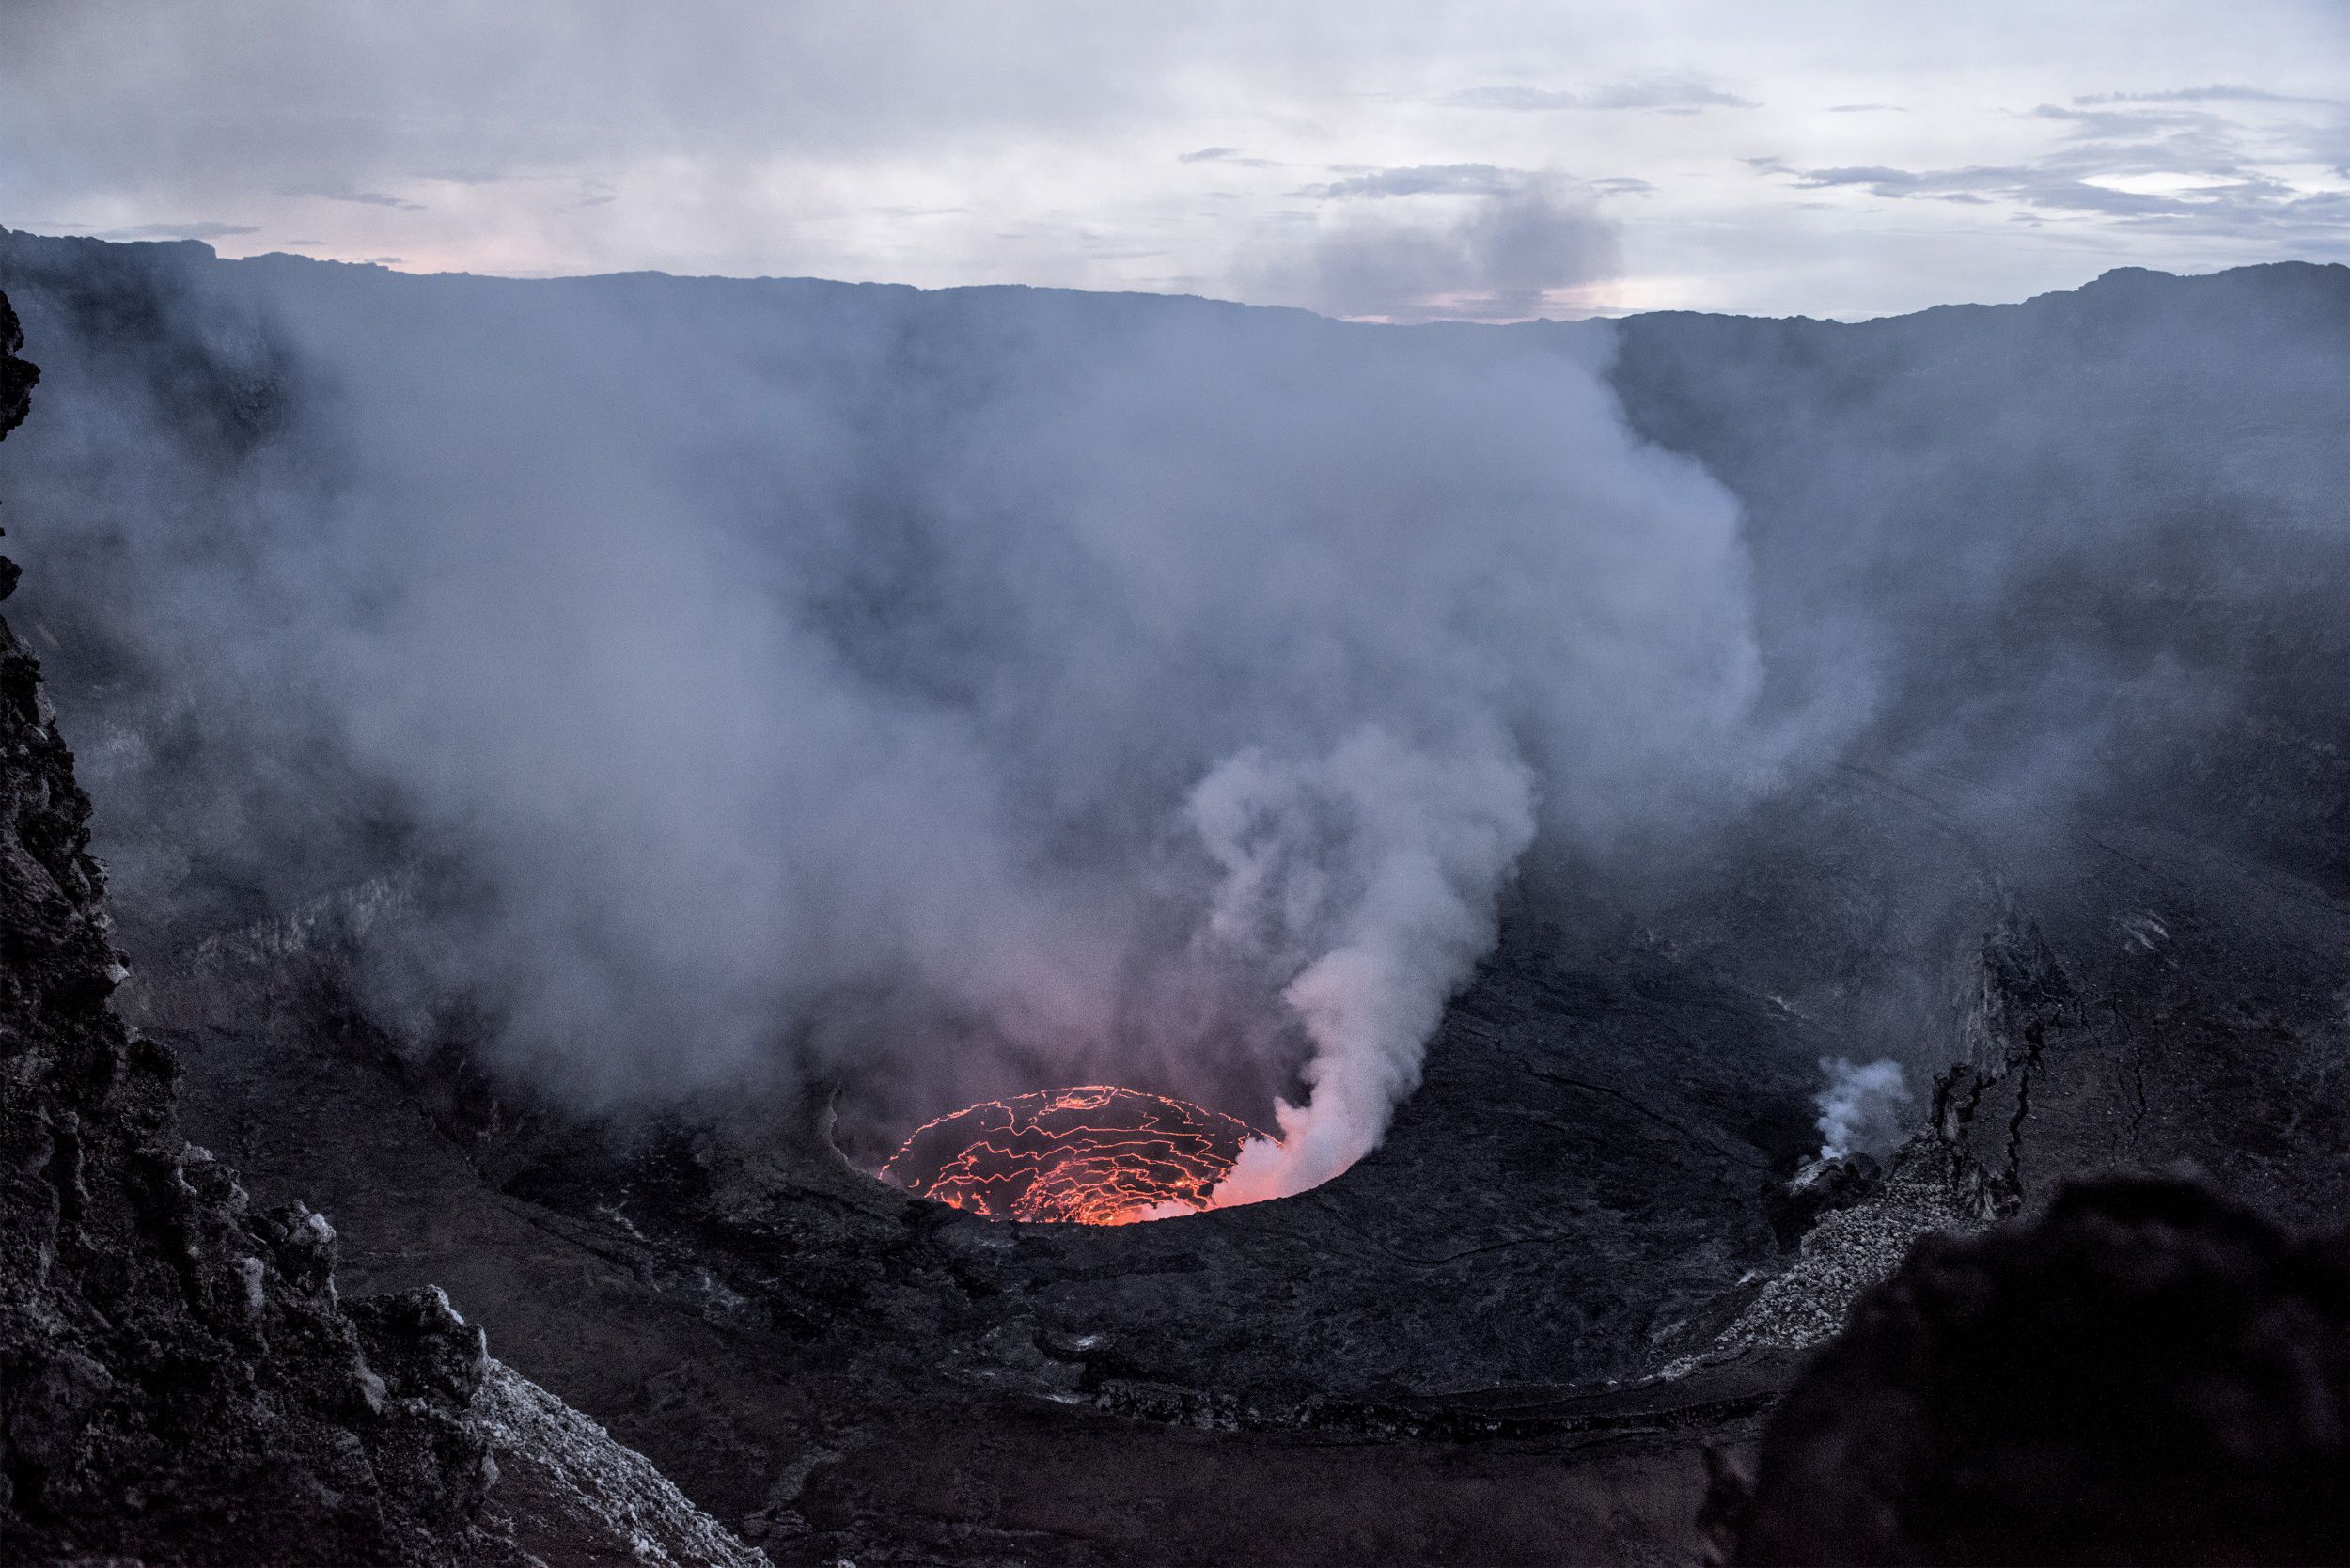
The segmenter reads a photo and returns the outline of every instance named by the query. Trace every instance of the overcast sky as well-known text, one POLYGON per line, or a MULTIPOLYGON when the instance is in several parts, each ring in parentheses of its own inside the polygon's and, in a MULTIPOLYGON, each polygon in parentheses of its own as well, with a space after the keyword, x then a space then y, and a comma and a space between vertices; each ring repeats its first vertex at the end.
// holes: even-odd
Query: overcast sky
POLYGON ((2116 264, 2194 271, 2283 258, 2350 259, 2350 0, 1971 0, 1933 8, 1858 0, 1621 0, 1402 5, 1389 0, 0 0, 0 225, 46 232, 202 237, 228 256, 280 250, 403 267, 529 275, 638 269, 948 284, 1006 282, 1191 292, 1379 318, 1565 316, 1671 306, 1853 317, 2072 287, 2116 264))

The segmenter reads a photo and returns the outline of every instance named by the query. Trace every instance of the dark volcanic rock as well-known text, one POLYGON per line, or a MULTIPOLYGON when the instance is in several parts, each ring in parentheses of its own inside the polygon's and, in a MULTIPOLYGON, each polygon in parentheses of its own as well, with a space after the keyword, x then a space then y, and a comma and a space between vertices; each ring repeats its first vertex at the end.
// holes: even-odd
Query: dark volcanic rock
POLYGON ((2117 1180, 2066 1187, 2037 1223, 1965 1241, 1930 1239, 1858 1306, 1847 1328, 1792 1389, 1767 1427, 1752 1494, 1726 1474, 1710 1505, 1733 1563, 2337 1563, 2350 1559, 2350 1236, 2299 1242, 2200 1184, 2117 1180))
POLYGON ((39 367, 21 357, 24 342, 22 328, 12 307, 0 296, 0 436, 23 422, 30 404, 30 392, 39 382, 39 367))
MULTIPOLYGON (((529 1563, 543 1547, 562 1560, 634 1560, 752 1561, 674 1496, 642 1485, 642 1519, 625 1521, 541 1485, 523 1512, 488 1501, 501 1464, 581 1481, 643 1465, 577 1417, 559 1412, 576 1429, 559 1459, 507 1410, 544 1398, 489 1360, 481 1329, 464 1325, 436 1290, 342 1305, 337 1294, 335 1230, 298 1201, 257 1209, 227 1168, 180 1136, 175 1110, 180 1067, 170 1049, 124 1027, 109 999, 128 972, 110 941, 102 867, 87 854, 89 806, 53 719, 35 659, 0 622, 0 1553, 11 1562, 101 1560, 189 1564, 273 1562, 529 1563)), ((0 299, 0 435, 23 416, 30 369, 14 359, 16 318, 0 299)))
MULTIPOLYGON (((19 355, 24 344, 22 327, 11 306, 0 294, 0 438, 24 421, 30 405, 30 392, 39 382, 39 368, 19 355)), ((0 556, 0 600, 13 592, 22 570, 13 562, 0 556)))
POLYGON ((1885 1172, 1876 1161, 1864 1153, 1822 1159, 1807 1164, 1794 1178, 1768 1190, 1764 1200, 1773 1231, 1782 1247, 1794 1247, 1824 1215, 1852 1208, 1864 1201, 1880 1187, 1885 1172))

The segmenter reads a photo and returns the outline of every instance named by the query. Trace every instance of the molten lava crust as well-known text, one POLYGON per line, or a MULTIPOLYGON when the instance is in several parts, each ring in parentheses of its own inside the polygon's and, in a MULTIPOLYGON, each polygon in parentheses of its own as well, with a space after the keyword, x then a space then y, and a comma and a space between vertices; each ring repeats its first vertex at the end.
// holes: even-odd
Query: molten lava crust
POLYGON ((1205 1208, 1246 1141, 1265 1136, 1236 1119, 1173 1098, 1108 1086, 1081 1086, 980 1103, 918 1127, 882 1172, 913 1192, 991 1218, 1117 1226, 1205 1208))

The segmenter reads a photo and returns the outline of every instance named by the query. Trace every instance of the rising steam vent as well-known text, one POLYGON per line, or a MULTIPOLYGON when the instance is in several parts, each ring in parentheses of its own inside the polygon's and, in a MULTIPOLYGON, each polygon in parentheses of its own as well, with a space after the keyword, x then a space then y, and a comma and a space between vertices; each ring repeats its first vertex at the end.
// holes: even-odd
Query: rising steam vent
POLYGON ((1246 1141, 1265 1137, 1236 1119, 1173 1098, 1108 1086, 1081 1086, 980 1103, 918 1127, 883 1169, 884 1176, 916 1194, 991 1218, 1041 1222, 1120 1225, 1204 1209, 1246 1141))

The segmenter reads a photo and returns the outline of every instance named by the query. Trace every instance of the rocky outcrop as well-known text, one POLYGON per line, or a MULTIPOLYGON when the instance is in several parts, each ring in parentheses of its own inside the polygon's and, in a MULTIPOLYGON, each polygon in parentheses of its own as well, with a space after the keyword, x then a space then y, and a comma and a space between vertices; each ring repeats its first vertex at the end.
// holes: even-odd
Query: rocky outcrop
POLYGON ((29 406, 31 390, 39 382, 39 367, 21 357, 24 342, 22 328, 13 309, 0 295, 0 435, 23 422, 29 406))
MULTIPOLYGON (((488 1357, 484 1336, 429 1288, 346 1303, 337 1294, 335 1228, 298 1200, 256 1205, 226 1165, 181 1137, 176 1111, 180 1065, 169 1048, 125 1027, 109 1000, 129 971, 111 941, 102 867, 88 854, 90 811, 29 651, 0 622, 0 1556, 14 1563, 97 1560, 149 1563, 751 1562, 758 1560, 696 1513, 640 1459, 488 1357)), ((22 420, 33 378, 12 312, 0 299, 0 435, 22 420)))
POLYGON ((613 1440, 605 1430, 511 1369, 492 1360, 472 1403, 473 1419, 498 1466, 492 1524, 523 1562, 540 1568, 608 1561, 638 1568, 764 1568, 767 1560, 697 1509, 645 1458, 613 1440))
MULTIPOLYGON (((24 343, 20 321, 5 295, 0 295, 0 439, 23 421, 29 408, 31 391, 39 380, 39 368, 20 355, 24 343)), ((12 593, 22 571, 15 563, 0 556, 0 600, 12 593)))
POLYGON ((2341 1562, 2350 1558, 2350 1235, 2297 1240, 2199 1184, 2124 1179, 2068 1186, 2035 1225, 1922 1243, 1890 1281, 1871 1293, 1771 1418, 1753 1484, 1722 1471, 1708 1508, 1720 1544, 1732 1563, 2341 1562))

